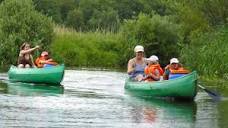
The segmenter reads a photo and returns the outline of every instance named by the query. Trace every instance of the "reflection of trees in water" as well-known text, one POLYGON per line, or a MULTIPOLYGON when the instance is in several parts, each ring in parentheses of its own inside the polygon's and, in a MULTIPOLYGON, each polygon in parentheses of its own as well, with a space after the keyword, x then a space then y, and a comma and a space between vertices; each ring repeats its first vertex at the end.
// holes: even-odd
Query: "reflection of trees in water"
POLYGON ((221 128, 227 128, 228 126, 228 99, 223 101, 222 100, 219 104, 218 109, 219 118, 218 116, 219 126, 221 128))
POLYGON ((7 84, 3 83, 0 81, 0 93, 7 93, 7 84))

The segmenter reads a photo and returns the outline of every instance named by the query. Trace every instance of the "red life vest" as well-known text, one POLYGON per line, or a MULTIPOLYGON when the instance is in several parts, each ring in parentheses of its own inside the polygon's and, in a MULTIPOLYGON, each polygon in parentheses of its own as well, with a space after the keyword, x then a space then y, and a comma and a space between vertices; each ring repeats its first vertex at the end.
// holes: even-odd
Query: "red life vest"
POLYGON ((35 60, 35 64, 38 68, 42 68, 44 64, 43 64, 40 62, 45 60, 44 57, 39 57, 35 60))
POLYGON ((172 65, 167 65, 165 68, 165 70, 169 70, 170 72, 170 74, 188 74, 190 71, 186 69, 185 69, 181 66, 180 65, 178 69, 174 69, 170 66, 172 65))
POLYGON ((39 68, 43 68, 44 64, 58 65, 57 64, 57 63, 53 61, 47 61, 45 59, 45 58, 41 56, 39 57, 35 60, 36 67, 37 66, 39 68), (44 61, 45 61, 47 62, 43 63, 41 62, 44 61))
MULTIPOLYGON (((163 71, 159 64, 155 64, 157 65, 151 65, 146 67, 144 71, 145 75, 149 75, 151 72, 151 74, 155 74, 156 68, 159 72, 159 75, 162 75, 163 73, 163 71)), ((153 81, 153 79, 149 77, 150 78, 148 78, 145 80, 152 81, 153 81)))

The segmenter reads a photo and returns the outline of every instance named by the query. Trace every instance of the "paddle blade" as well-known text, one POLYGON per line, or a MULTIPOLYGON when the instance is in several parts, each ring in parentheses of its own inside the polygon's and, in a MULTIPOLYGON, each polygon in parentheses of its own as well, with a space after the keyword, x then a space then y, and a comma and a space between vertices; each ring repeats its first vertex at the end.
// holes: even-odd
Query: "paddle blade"
POLYGON ((206 92, 207 92, 207 94, 211 97, 212 97, 213 100, 218 101, 221 99, 220 95, 217 93, 207 89, 201 85, 198 85, 198 87, 202 89, 206 92))
POLYGON ((205 92, 207 92, 209 96, 211 96, 214 100, 219 101, 221 98, 219 94, 210 90, 206 89, 205 90, 204 88, 205 92))

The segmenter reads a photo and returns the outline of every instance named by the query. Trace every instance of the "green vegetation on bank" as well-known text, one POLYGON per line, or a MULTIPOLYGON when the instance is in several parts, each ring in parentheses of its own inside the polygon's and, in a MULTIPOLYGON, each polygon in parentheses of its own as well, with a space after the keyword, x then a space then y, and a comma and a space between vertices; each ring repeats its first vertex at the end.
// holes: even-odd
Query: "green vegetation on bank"
POLYGON ((4 69, 8 68, 11 64, 16 64, 20 45, 24 42, 30 42, 33 46, 36 45, 41 45, 42 43, 42 48, 46 49, 51 42, 53 37, 53 28, 51 20, 47 17, 36 11, 33 4, 32 0, 5 0, 1 3, 0 8, 0 61, 0 69, 4 69))
POLYGON ((56 27, 55 30, 56 36, 51 46, 52 55, 57 61, 64 62, 67 66, 74 67, 119 67, 120 60, 121 56, 122 44, 125 42, 123 42, 120 34, 113 33, 109 32, 86 32, 88 33, 76 32, 75 30, 71 29, 67 29, 63 27, 56 27))
POLYGON ((228 58, 228 28, 226 27, 222 27, 220 28, 215 30, 207 33, 198 34, 198 36, 193 38, 191 44, 186 45, 183 49, 182 52, 181 56, 185 63, 187 65, 193 69, 197 69, 198 72, 203 75, 209 77, 217 77, 222 78, 228 80, 228 64, 227 66, 228 58))
POLYGON ((76 67, 80 66, 93 67, 120 67, 125 68, 128 60, 134 56, 133 48, 137 44, 142 44, 146 50, 146 57, 155 54, 159 56, 162 66, 168 63, 170 57, 177 57, 181 59, 181 62, 190 68, 198 71, 200 75, 227 79, 228 69, 227 61, 228 52, 227 42, 228 4, 227 0, 167 0, 23 0, 19 1, 13 0, 2 0, 0 7, 0 26, 1 48, 0 46, 1 69, 5 66, 16 63, 19 46, 22 41, 30 41, 34 46, 39 41, 43 48, 50 46, 50 50, 55 59, 66 64, 68 66, 76 67), (53 27, 52 23, 57 25, 66 27, 55 27, 55 36, 53 36, 53 27))

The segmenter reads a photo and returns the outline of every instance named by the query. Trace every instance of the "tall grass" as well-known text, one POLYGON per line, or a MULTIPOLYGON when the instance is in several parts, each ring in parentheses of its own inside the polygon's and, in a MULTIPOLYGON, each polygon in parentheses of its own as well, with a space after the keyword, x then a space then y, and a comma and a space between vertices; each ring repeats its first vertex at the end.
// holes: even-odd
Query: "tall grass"
POLYGON ((201 75, 211 77, 219 77, 228 80, 228 32, 228 28, 220 28, 220 29, 213 32, 208 33, 200 35, 199 37, 192 39, 192 41, 191 45, 186 46, 182 51, 182 57, 188 66, 198 71, 201 75))
POLYGON ((75 30, 63 27, 56 26, 55 29, 55 33, 56 33, 54 41, 51 46, 51 49, 52 55, 57 61, 65 63, 66 66, 75 67, 104 67, 108 68, 113 67, 119 67, 120 60, 121 54, 121 44, 123 43, 121 35, 119 34, 114 33, 110 32, 88 32, 84 33, 75 31, 75 30))

